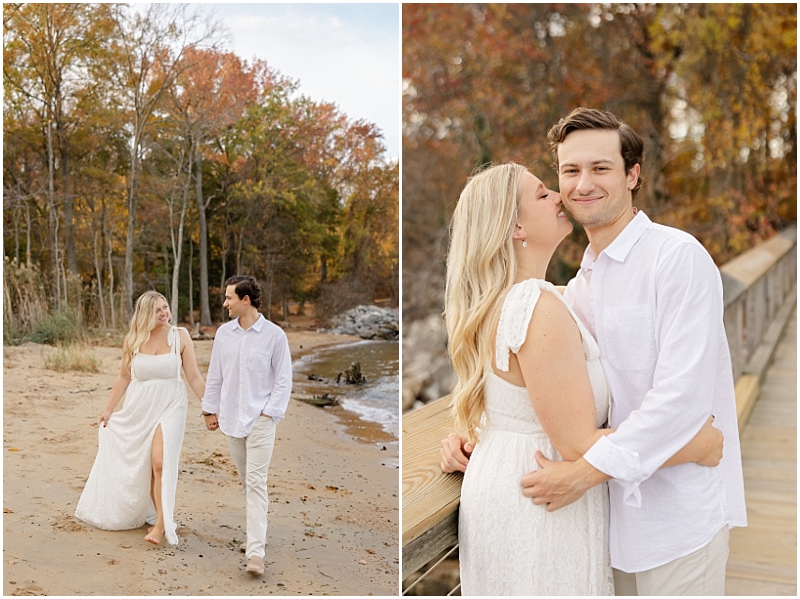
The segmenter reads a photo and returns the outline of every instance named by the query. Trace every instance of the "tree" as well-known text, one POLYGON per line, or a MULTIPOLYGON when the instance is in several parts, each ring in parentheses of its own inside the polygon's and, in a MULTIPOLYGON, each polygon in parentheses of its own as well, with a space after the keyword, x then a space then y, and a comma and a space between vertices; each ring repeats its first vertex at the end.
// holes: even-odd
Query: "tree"
MULTIPOLYGON (((4 4, 4 52, 3 71, 6 91, 11 93, 17 103, 26 105, 28 110, 36 116, 42 136, 42 146, 49 154, 51 150, 58 152, 60 198, 64 215, 66 256, 70 272, 78 275, 70 170, 72 137, 83 124, 77 106, 93 87, 86 77, 90 64, 98 59, 100 41, 109 31, 109 5, 73 4, 4 4)), ((51 269, 57 274, 56 229, 59 218, 55 210, 55 181, 53 181, 51 204, 51 269)))
POLYGON ((133 313, 133 252, 135 240, 137 198, 140 171, 142 138, 155 108, 180 73, 193 66, 195 62, 185 59, 187 50, 214 46, 219 40, 219 25, 195 12, 190 12, 190 5, 149 4, 144 12, 134 12, 123 5, 113 5, 113 16, 116 27, 116 36, 111 42, 115 57, 107 66, 110 77, 125 100, 131 115, 130 173, 128 187, 128 226, 125 257, 125 300, 128 313, 133 313))
MULTIPOLYGON (((512 160, 527 165, 553 189, 557 183, 546 138, 548 128, 578 105, 611 110, 643 136, 645 142, 644 187, 634 202, 657 221, 684 228, 699 238, 720 264, 796 217, 796 12, 793 5, 476 4, 416 4, 403 6, 403 177, 404 317, 414 318, 440 309, 447 222, 468 176, 487 162, 512 160)), ((574 276, 587 239, 578 226, 575 234, 558 248, 547 276, 562 283, 574 276)))
POLYGON ((200 297, 200 321, 202 325, 211 325, 211 316, 209 302, 208 257, 208 231, 206 215, 207 204, 203 195, 202 160, 202 148, 206 140, 215 136, 219 130, 229 127, 244 114, 246 107, 254 102, 256 94, 256 72, 262 65, 249 69, 234 53, 221 53, 215 49, 201 50, 189 47, 182 58, 193 67, 180 69, 173 88, 168 92, 172 103, 168 109, 180 123, 181 133, 187 141, 189 149, 189 161, 195 168, 195 195, 199 227, 200 297))

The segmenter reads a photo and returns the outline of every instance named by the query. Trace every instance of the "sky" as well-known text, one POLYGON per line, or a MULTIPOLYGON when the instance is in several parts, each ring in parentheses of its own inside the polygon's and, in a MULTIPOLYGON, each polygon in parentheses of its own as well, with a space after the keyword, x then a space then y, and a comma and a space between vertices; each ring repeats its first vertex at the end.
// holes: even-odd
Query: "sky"
POLYGON ((226 25, 230 33, 228 49, 247 60, 257 57, 266 60, 268 64, 299 83, 299 92, 313 100, 333 102, 352 120, 364 119, 375 124, 382 130, 388 158, 398 159, 400 154, 400 41, 398 4, 263 4, 259 3, 239 4, 218 3, 203 5, 226 25))

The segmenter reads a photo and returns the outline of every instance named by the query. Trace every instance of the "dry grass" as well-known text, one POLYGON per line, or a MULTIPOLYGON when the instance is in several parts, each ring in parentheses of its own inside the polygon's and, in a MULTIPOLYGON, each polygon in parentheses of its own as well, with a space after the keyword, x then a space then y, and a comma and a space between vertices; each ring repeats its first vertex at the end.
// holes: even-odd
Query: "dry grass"
POLYGON ((92 349, 85 343, 76 342, 74 343, 57 344, 55 350, 46 354, 43 352, 42 357, 45 368, 61 372, 72 371, 87 372, 96 373, 100 371, 101 361, 94 353, 92 349))

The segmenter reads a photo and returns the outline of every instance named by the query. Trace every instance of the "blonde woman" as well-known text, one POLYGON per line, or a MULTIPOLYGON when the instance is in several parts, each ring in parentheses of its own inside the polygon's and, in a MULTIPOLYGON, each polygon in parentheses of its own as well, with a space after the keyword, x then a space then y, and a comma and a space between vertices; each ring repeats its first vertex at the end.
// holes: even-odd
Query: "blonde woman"
MULTIPOLYGON (((577 460, 607 429, 601 429, 607 419, 610 397, 595 341, 555 288, 544 280, 547 266, 558 244, 573 228, 561 208, 561 198, 519 164, 494 165, 472 178, 463 190, 452 219, 445 299, 448 345, 458 380, 453 396, 456 433, 443 442, 442 470, 464 470, 459 519, 462 595, 612 595, 614 591, 608 544, 608 495, 605 483, 592 488, 578 501, 552 513, 523 496, 519 480, 537 467, 534 456, 538 450, 551 460, 577 460), (456 448, 475 446, 468 461, 460 451, 451 451, 453 440, 456 448)), ((721 456, 721 437, 709 421, 699 435, 666 465, 705 460, 712 466, 721 456)))
POLYGON ((184 434, 187 411, 187 390, 180 376, 182 366, 188 383, 198 397, 203 398, 205 385, 197 367, 192 341, 186 329, 171 326, 169 304, 160 293, 150 290, 138 298, 129 332, 124 340, 122 362, 109 399, 99 419, 99 451, 76 510, 76 516, 85 522, 106 530, 126 530, 152 524, 144 540, 157 545, 165 539, 171 544, 178 544, 173 518, 179 459, 184 434), (113 411, 124 395, 126 399, 121 410, 113 411))

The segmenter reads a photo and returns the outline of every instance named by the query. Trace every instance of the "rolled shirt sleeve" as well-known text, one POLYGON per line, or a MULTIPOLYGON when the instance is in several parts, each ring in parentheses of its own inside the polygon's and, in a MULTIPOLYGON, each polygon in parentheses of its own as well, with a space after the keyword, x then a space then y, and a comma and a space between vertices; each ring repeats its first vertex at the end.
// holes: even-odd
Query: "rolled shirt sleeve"
MULTIPOLYGON (((613 376, 637 378, 652 376, 652 383, 638 408, 625 415, 622 422, 611 422, 618 430, 594 444, 584 457, 593 466, 614 478, 616 483, 622 486, 625 504, 637 507, 641 505, 640 483, 651 476, 663 463, 687 444, 695 436, 711 413, 717 377, 719 338, 722 325, 722 292, 719 274, 709 255, 697 243, 682 243, 657 260, 653 316, 655 361, 648 372, 644 369, 626 373, 605 359, 604 364, 613 376)), ((639 352, 637 344, 633 338, 631 348, 615 348, 630 352, 639 352)), ((649 335, 647 330, 635 331, 632 326, 629 335, 649 335)), ((637 366, 641 356, 632 355, 628 358, 637 366)), ((615 335, 613 342, 621 342, 623 338, 615 335)))

